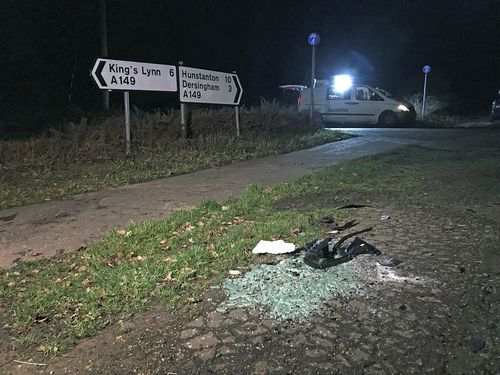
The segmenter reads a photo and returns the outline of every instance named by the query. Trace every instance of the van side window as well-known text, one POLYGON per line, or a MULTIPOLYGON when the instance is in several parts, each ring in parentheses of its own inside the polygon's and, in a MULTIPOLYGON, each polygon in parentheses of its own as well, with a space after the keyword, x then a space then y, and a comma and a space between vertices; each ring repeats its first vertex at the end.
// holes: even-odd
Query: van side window
POLYGON ((344 92, 340 92, 336 91, 335 90, 333 87, 329 87, 327 93, 327 100, 351 100, 351 90, 348 90, 344 92))
POLYGON ((369 92, 369 100, 372 101, 384 101, 384 99, 378 94, 374 91, 370 89, 369 92))
POLYGON ((356 90, 355 100, 368 100, 369 98, 369 93, 367 88, 363 87, 357 87, 356 90))

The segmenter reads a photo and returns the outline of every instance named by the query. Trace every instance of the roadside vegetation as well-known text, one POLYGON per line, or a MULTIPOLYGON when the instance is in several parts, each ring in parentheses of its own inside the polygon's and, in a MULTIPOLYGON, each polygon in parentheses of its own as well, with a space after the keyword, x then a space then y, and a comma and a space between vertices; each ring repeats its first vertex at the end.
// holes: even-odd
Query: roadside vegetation
POLYGON ((236 137, 234 109, 208 110, 204 109, 192 110, 191 129, 188 140, 181 135, 179 111, 173 110, 148 113, 136 109, 133 114, 131 126, 132 142, 132 156, 125 155, 124 120, 122 114, 94 119, 83 119, 78 123, 70 123, 36 138, 25 140, 0 141, 0 209, 71 196, 80 193, 128 184, 141 182, 231 163, 237 161, 284 153, 346 138, 347 134, 322 130, 319 117, 311 125, 307 114, 298 113, 295 109, 263 101, 261 106, 241 110, 241 137, 236 137))
POLYGON ((135 224, 112 231, 99 243, 76 252, 46 260, 21 264, 11 269, 0 271, 0 326, 12 340, 8 343, 26 358, 33 358, 39 355, 58 356, 82 338, 94 335, 106 327, 126 319, 132 314, 158 304, 171 308, 197 304, 204 289, 223 280, 231 269, 245 270, 263 259, 251 254, 251 249, 262 239, 283 239, 301 246, 313 238, 323 236, 324 227, 318 225, 323 217, 330 216, 338 220, 348 219, 348 212, 335 208, 339 200, 351 196, 380 197, 405 204, 421 203, 446 207, 454 202, 461 202, 464 210, 485 197, 498 204, 500 197, 497 187, 500 182, 499 166, 500 153, 495 144, 485 144, 480 151, 448 151, 409 147, 387 154, 350 161, 304 177, 299 180, 270 187, 251 187, 240 197, 221 202, 209 201, 190 211, 178 211, 166 219, 135 224), (301 206, 286 204, 295 200, 305 203, 301 206))

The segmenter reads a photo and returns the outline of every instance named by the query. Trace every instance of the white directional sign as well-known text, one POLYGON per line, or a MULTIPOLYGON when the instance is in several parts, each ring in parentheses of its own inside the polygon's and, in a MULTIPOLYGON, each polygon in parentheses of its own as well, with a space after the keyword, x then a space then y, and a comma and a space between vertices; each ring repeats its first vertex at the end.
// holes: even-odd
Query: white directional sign
POLYGON ((132 90, 153 91, 177 91, 177 87, 176 66, 170 65, 156 64, 118 60, 114 60, 98 58, 93 66, 91 74, 94 80, 100 89, 113 90, 121 90, 128 91, 132 90))
POLYGON ((229 73, 179 66, 179 84, 180 102, 217 104, 232 105, 239 105, 243 90, 241 86, 237 75, 233 73, 229 73))

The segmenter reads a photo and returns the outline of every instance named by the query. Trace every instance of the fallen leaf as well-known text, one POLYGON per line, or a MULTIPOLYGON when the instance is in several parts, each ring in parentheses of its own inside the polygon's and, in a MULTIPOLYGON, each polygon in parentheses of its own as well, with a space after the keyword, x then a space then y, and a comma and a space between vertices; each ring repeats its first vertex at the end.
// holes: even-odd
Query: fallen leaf
POLYGON ((34 319, 35 323, 43 323, 47 322, 49 318, 46 316, 38 316, 34 319))
POLYGON ((233 223, 236 224, 240 224, 244 222, 245 220, 242 218, 238 216, 237 216, 233 218, 233 223))
POLYGON ((230 208, 230 206, 222 206, 221 209, 223 211, 228 211, 230 208))
POLYGON ((80 283, 85 286, 88 286, 93 282, 89 279, 91 278, 87 278, 85 279, 80 283))
POLYGON ((264 188, 263 191, 265 193, 271 193, 273 191, 272 187, 268 186, 264 188))
POLYGON ((175 280, 172 277, 172 272, 169 272, 167 276, 164 278, 156 282, 156 286, 160 286, 165 284, 169 284, 173 282, 175 280))
POLYGON ((160 241, 160 243, 162 246, 163 250, 167 251, 170 250, 170 246, 168 245, 167 240, 164 239, 160 241))
POLYGON ((126 230, 124 229, 120 229, 116 231, 118 235, 123 236, 125 236, 126 232, 126 230))
POLYGON ((215 258, 219 257, 219 255, 216 251, 215 245, 212 242, 210 245, 209 243, 208 249, 213 257, 215 258))

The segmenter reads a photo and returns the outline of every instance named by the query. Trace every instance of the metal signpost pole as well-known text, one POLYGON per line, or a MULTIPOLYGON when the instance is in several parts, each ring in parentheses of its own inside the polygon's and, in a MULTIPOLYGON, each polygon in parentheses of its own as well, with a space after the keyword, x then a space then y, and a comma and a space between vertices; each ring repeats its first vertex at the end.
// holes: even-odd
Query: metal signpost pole
POLYGON ((312 45, 312 55, 311 76, 311 80, 310 101, 310 121, 311 125, 313 124, 313 120, 314 102, 314 91, 315 71, 315 45, 312 45))
POLYGON ((236 106, 235 109, 236 127, 237 133, 237 137, 240 137, 240 129, 239 112, 239 106, 236 106))
MULTIPOLYGON (((186 104, 182 102, 180 103, 181 121, 181 130, 182 136, 185 140, 187 137, 187 129, 186 110, 186 104)), ((183 66, 183 61, 179 61, 178 65, 181 66, 183 66)), ((180 77, 180 72, 179 75, 180 77)))
POLYGON ((126 153, 128 156, 131 152, 131 146, 130 125, 130 110, 129 93, 128 91, 124 91, 124 100, 125 122, 126 144, 126 153))
POLYGON ((423 90, 422 105, 422 109, 421 120, 424 120, 425 112, 426 95, 427 77, 428 73, 431 71, 431 67, 429 65, 425 65, 422 70, 424 74, 424 83, 423 90))
POLYGON ((320 36, 316 33, 311 33, 308 37, 308 42, 312 47, 312 56, 311 73, 310 106, 310 122, 312 126, 313 121, 314 103, 315 69, 315 47, 319 44, 320 38, 320 36))
MULTIPOLYGON (((239 105, 236 105, 235 108, 235 115, 236 127, 236 131, 237 137, 240 137, 240 127, 239 110, 239 105)), ((232 71, 232 73, 237 74, 237 71, 232 71)))

